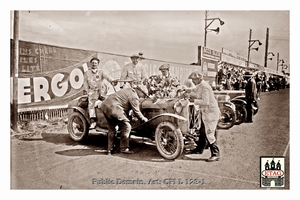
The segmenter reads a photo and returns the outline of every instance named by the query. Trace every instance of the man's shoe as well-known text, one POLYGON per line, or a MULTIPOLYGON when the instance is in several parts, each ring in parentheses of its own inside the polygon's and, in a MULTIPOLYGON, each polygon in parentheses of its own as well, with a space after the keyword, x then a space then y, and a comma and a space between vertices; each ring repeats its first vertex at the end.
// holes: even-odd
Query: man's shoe
POLYGON ((121 149, 120 152, 126 154, 134 154, 135 152, 128 149, 130 148, 125 148, 127 149, 121 149))
POLYGON ((89 128, 90 129, 95 129, 96 125, 96 122, 95 122, 91 123, 91 124, 89 128))
POLYGON ((212 156, 206 160, 206 162, 210 162, 219 161, 220 157, 218 156, 212 156))

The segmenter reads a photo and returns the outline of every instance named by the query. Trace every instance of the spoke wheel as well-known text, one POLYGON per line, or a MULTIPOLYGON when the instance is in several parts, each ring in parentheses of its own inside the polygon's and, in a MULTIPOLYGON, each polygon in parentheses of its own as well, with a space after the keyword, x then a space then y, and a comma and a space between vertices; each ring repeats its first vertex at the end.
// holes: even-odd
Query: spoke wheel
POLYGON ((68 120, 68 124, 67 126, 70 137, 75 141, 81 141, 85 139, 87 137, 89 129, 88 128, 88 124, 85 118, 81 113, 77 112, 73 112, 69 117, 68 120))
POLYGON ((175 159, 179 157, 182 154, 184 146, 183 136, 181 132, 172 122, 167 121, 165 122, 161 122, 157 127, 155 131, 155 138, 156 146, 161 156, 167 159, 175 159))
POLYGON ((236 117, 235 113, 231 108, 225 107, 220 107, 221 114, 221 118, 218 122, 217 127, 220 129, 228 129, 232 127, 235 123, 236 121, 236 117))

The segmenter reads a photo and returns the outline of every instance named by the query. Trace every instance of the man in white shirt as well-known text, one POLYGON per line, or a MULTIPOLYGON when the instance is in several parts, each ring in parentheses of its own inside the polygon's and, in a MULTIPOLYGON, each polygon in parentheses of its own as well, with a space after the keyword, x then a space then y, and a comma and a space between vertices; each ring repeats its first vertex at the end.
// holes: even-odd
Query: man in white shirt
POLYGON ((91 121, 90 129, 94 129, 96 126, 96 117, 95 104, 99 97, 105 95, 100 93, 102 93, 103 79, 105 79, 111 83, 111 84, 116 85, 117 83, 107 74, 102 70, 98 69, 100 60, 98 58, 94 57, 90 60, 91 67, 84 75, 84 85, 83 83, 84 90, 84 94, 88 94, 88 98, 89 102, 88 107, 89 114, 91 121))
POLYGON ((199 139, 198 146, 204 149, 205 139, 208 143, 210 148, 211 153, 211 157, 206 160, 208 162, 212 162, 220 160, 220 153, 219 149, 217 145, 217 124, 221 116, 220 111, 217 100, 215 99, 213 91, 211 86, 207 82, 203 80, 203 72, 196 71, 191 73, 189 77, 195 85, 195 88, 191 90, 191 96, 194 100, 194 104, 200 107, 201 126, 204 125, 205 137, 202 137, 203 132, 200 131, 200 137, 204 139, 204 140, 199 139))
MULTIPOLYGON (((142 59, 141 52, 138 56, 138 54, 134 54, 130 57, 132 62, 124 66, 121 73, 121 80, 137 80, 142 82, 146 77, 147 79, 147 73, 145 69, 142 64, 138 63, 140 62, 138 61, 142 59)), ((120 88, 122 88, 124 87, 124 83, 120 83, 120 88)))

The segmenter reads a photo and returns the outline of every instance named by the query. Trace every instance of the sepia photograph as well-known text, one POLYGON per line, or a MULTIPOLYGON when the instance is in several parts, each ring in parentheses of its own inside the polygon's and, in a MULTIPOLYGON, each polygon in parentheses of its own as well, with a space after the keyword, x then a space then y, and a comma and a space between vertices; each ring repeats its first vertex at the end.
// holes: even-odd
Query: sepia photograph
POLYGON ((9 144, 9 190, 70 190, 133 191, 160 190, 192 191, 221 190, 289 191, 296 186, 291 184, 291 117, 291 71, 297 76, 292 63, 291 36, 293 13, 291 6, 273 9, 262 6, 260 10, 249 8, 222 9, 218 6, 203 6, 199 3, 192 7, 181 7, 153 6, 146 10, 144 5, 136 9, 126 6, 122 9, 103 9, 99 6, 84 6, 78 9, 32 8, 28 5, 24 8, 12 7, 5 12, 9 15, 10 40, 5 52, 10 56, 7 63, 10 67, 9 87, 10 115, 10 135, 4 142, 9 144))

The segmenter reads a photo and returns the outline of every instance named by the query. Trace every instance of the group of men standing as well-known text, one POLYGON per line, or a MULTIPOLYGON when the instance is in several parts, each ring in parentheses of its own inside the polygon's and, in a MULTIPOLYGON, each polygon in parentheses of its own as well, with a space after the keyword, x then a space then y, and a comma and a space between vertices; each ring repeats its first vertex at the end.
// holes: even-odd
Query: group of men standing
MULTIPOLYGON (((125 153, 134 153, 129 148, 129 137, 131 129, 130 121, 126 115, 131 109, 134 115, 144 122, 149 121, 141 112, 139 108, 139 96, 135 89, 139 88, 138 84, 147 78, 147 73, 142 65, 138 64, 138 61, 142 59, 141 54, 135 54, 131 56, 131 63, 125 65, 121 73, 121 80, 130 80, 131 87, 128 88, 124 87, 124 82, 120 82, 120 90, 110 95, 102 101, 100 108, 103 112, 108 124, 108 154, 114 153, 114 139, 117 125, 121 133, 120 152, 125 153)), ((194 87, 186 89, 194 99, 194 104, 199 106, 202 125, 202 141, 199 141, 197 153, 202 153, 207 142, 211 152, 211 157, 206 161, 210 162, 217 161, 220 159, 220 153, 217 144, 216 133, 217 135, 217 124, 220 118, 220 112, 217 101, 214 96, 213 90, 207 82, 203 80, 203 74, 197 71, 190 74, 189 78, 194 85, 194 87)), ((95 103, 102 95, 101 85, 104 78, 114 86, 117 85, 117 81, 112 79, 109 75, 105 74, 102 70, 98 69, 99 62, 100 62, 98 58, 91 58, 91 69, 85 75, 84 91, 88 94, 89 100, 89 107, 88 107, 91 120, 90 130, 96 127, 95 103)), ((170 64, 164 64, 159 68, 162 73, 160 78, 170 80, 171 76, 169 72, 170 64)))
MULTIPOLYGON (((145 122, 148 120, 140 111, 139 106, 139 98, 135 90, 136 86, 135 81, 131 82, 131 87, 122 89, 113 94, 112 94, 105 98, 105 91, 103 91, 103 80, 105 79, 109 82, 114 86, 116 86, 118 82, 114 80, 107 74, 102 70, 98 68, 100 60, 97 58, 92 58, 90 61, 91 67, 92 68, 85 73, 84 92, 88 94, 89 103, 88 108, 90 119, 90 129, 96 128, 96 119, 95 106, 96 102, 100 99, 102 100, 100 107, 104 115, 107 120, 108 126, 108 154, 111 154, 114 149, 114 140, 116 133, 116 128, 120 129, 121 135, 120 152, 125 153, 134 153, 129 150, 129 137, 131 129, 130 121, 126 115, 131 109, 137 117, 141 120, 145 122)), ((124 67, 122 74, 124 80, 128 78, 132 79, 137 76, 142 79, 142 74, 140 70, 144 70, 141 67, 135 68, 137 65, 139 56, 135 55, 131 56, 132 62, 124 67)), ((123 84, 119 87, 123 88, 123 84)))

